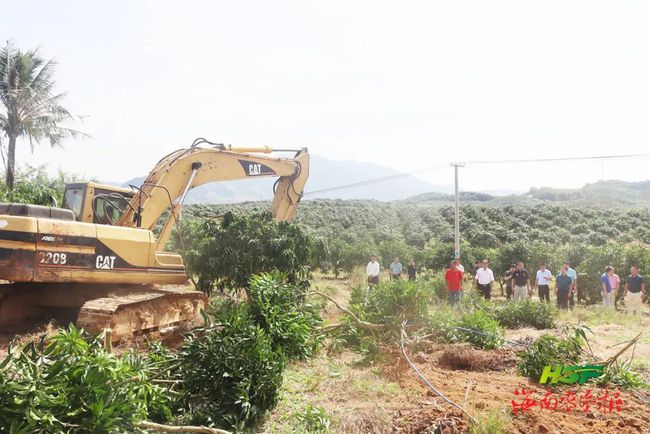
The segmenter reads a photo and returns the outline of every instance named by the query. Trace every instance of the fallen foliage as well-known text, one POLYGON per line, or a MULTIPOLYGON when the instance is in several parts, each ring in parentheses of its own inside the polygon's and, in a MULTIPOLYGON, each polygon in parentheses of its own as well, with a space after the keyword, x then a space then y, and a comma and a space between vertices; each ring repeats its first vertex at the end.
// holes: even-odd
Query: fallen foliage
POLYGON ((108 353, 100 339, 84 336, 82 331, 71 325, 67 330, 60 330, 45 341, 45 336, 37 342, 31 342, 19 348, 11 348, 0 366, 0 432, 15 433, 30 432, 49 433, 72 432, 111 432, 133 430, 138 423, 150 419, 163 421, 170 416, 170 401, 163 388, 151 382, 152 370, 146 359, 130 352, 120 356, 108 353))
POLYGON ((529 326, 538 329, 550 329, 555 327, 555 318, 557 314, 557 308, 551 303, 547 303, 528 300, 516 302, 511 300, 495 307, 492 313, 501 326, 511 329, 529 326))
POLYGON ((525 351, 519 353, 521 360, 518 366, 518 372, 522 375, 537 380, 539 379, 545 366, 570 365, 574 365, 580 361, 586 342, 585 332, 583 328, 574 328, 573 336, 565 331, 565 337, 558 337, 550 335, 544 335, 534 341, 533 345, 525 351))

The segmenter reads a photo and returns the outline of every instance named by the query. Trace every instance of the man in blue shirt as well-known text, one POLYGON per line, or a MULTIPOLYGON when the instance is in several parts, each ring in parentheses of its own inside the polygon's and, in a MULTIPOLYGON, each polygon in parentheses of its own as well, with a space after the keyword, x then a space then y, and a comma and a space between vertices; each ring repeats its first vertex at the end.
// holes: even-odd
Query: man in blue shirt
POLYGON ((612 302, 612 289, 611 284, 609 279, 613 274, 613 268, 610 266, 606 266, 605 270, 600 279, 601 293, 603 300, 603 305, 605 308, 609 308, 613 307, 612 302))
POLYGON ((568 269, 566 265, 562 267, 561 272, 556 278, 556 286, 557 302, 558 308, 568 309, 569 294, 572 288, 573 283, 573 279, 568 275, 568 269))
POLYGON ((389 269, 391 274, 391 278, 394 280, 397 280, 401 278, 402 269, 402 265, 399 261, 399 257, 395 257, 390 265, 389 269))
POLYGON ((571 268, 568 260, 563 264, 567 269, 567 275, 572 278, 572 286, 568 298, 568 304, 571 309, 573 309, 575 302, 575 296, 577 289, 577 274, 575 270, 571 268))

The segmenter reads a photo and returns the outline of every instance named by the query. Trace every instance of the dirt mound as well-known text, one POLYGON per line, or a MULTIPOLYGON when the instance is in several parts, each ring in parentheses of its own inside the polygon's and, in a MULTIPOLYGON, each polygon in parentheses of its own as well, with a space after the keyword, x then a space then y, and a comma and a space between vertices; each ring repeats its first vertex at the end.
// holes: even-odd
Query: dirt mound
POLYGON ((394 432, 402 434, 449 434, 466 433, 469 428, 466 419, 463 418, 460 411, 456 411, 446 410, 430 402, 412 408, 407 410, 403 410, 395 421, 394 432))
POLYGON ((508 349, 501 349, 488 351, 475 349, 467 345, 456 345, 447 347, 441 351, 438 361, 440 365, 452 369, 456 369, 472 371, 502 371, 515 366, 518 360, 514 350, 508 349))

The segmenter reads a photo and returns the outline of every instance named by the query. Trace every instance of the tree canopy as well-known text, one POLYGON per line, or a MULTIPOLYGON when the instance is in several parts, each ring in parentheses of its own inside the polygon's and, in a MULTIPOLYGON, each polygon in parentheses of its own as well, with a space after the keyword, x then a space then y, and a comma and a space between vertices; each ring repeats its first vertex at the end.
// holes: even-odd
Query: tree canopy
POLYGON ((0 147, 6 170, 6 185, 9 190, 14 189, 15 173, 15 155, 17 138, 27 138, 32 150, 35 143, 46 141, 52 146, 60 145, 65 138, 81 136, 85 134, 65 126, 65 123, 73 119, 72 115, 62 104, 65 93, 56 92, 54 76, 56 63, 53 59, 45 60, 39 55, 37 50, 22 51, 14 47, 11 42, 7 42, 6 46, 0 49, 0 130, 7 139, 6 148, 4 143, 0 142, 0 147))

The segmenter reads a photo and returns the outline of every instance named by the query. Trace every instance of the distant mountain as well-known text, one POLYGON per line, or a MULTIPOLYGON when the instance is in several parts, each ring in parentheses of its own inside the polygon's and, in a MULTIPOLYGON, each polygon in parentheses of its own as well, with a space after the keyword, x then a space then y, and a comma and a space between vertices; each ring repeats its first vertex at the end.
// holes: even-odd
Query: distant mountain
MULTIPOLYGON (((382 201, 403 201, 409 203, 429 203, 450 204, 454 202, 452 185, 434 185, 412 175, 405 175, 389 167, 365 162, 334 160, 312 154, 309 180, 307 182, 305 199, 370 199, 382 201), (356 183, 360 184, 343 189, 334 189, 337 187, 356 183), (378 178, 387 178, 380 182, 365 183, 378 178), (325 189, 333 189, 321 193, 317 192, 325 189)), ((608 207, 650 207, 650 181, 638 182, 628 182, 612 180, 588 184, 578 189, 560 189, 547 187, 533 188, 524 193, 503 189, 481 192, 460 192, 460 198, 463 203, 468 203, 500 206, 511 205, 520 206, 551 203, 603 208, 608 207)), ((258 201, 272 199, 272 188, 275 178, 232 181, 206 184, 189 191, 186 204, 219 204, 258 201)), ((130 184, 140 186, 145 177, 139 177, 120 184, 126 186, 130 184)))
MULTIPOLYGON (((424 193, 410 197, 404 200, 406 202, 453 202, 455 199, 453 194, 445 194, 437 192, 427 192, 429 193, 424 193)), ((459 194, 459 200, 463 202, 490 202, 498 198, 486 193, 461 191, 459 194)))
POLYGON ((528 194, 533 198, 541 200, 587 206, 610 207, 650 206, 650 181, 634 182, 629 182, 614 180, 602 181, 586 185, 579 189, 557 189, 545 187, 539 188, 532 188, 528 194))
MULTIPOLYGON (((636 182, 629 182, 613 180, 588 184, 578 189, 562 189, 545 187, 533 188, 527 193, 502 196, 494 196, 486 193, 460 192, 460 200, 464 203, 482 204, 498 206, 514 205, 523 206, 549 203, 598 208, 650 207, 650 181, 636 182)), ((430 192, 406 198, 403 202, 410 203, 429 203, 452 204, 454 200, 454 196, 435 192, 430 192)))
MULTIPOLYGON (((452 191, 451 186, 436 186, 411 175, 402 176, 402 173, 388 167, 364 162, 353 161, 333 160, 316 155, 311 155, 310 174, 306 187, 306 198, 359 199, 374 199, 384 201, 404 199, 410 196, 432 191, 452 191), (393 176, 398 176, 380 182, 343 189, 313 194, 309 193, 330 188, 393 176)), ((207 184, 197 187, 189 192, 185 203, 232 203, 248 201, 271 200, 273 195, 272 188, 275 178, 271 179, 265 179, 231 181, 207 184)), ((131 184, 140 186, 144 180, 144 176, 129 180, 121 185, 127 186, 131 184)))

